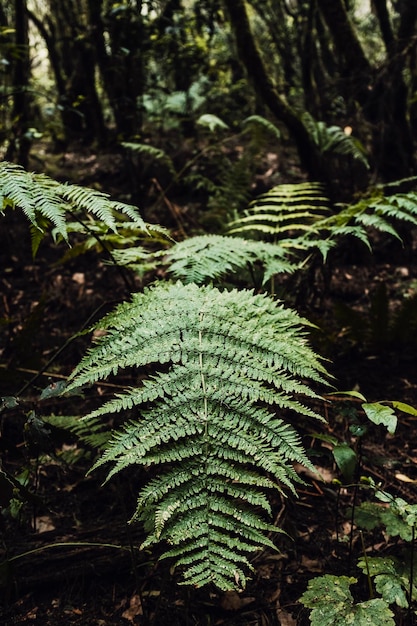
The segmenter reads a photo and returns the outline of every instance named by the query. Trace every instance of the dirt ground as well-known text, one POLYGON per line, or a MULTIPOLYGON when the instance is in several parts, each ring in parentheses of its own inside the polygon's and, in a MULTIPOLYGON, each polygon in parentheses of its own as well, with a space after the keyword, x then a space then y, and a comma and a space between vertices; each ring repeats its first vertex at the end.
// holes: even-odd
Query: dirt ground
MULTIPOLYGON (((308 475, 298 468, 306 483, 298 491, 298 499, 277 497, 273 505, 275 523, 288 533, 277 538, 278 553, 262 552, 253 559, 254 573, 244 593, 221 593, 213 589, 193 590, 177 585, 177 574, 155 553, 139 551, 143 531, 127 522, 134 509, 136 476, 128 483, 119 479, 102 486, 104 473, 87 474, 95 454, 63 429, 29 431, 28 417, 54 414, 71 415, 86 411, 95 394, 109 394, 115 390, 101 386, 84 399, 53 397, 39 402, 41 391, 66 379, 89 345, 89 336, 72 337, 129 295, 118 272, 93 251, 61 264, 63 248, 46 240, 35 259, 31 257, 29 232, 25 220, 16 212, 2 218, 0 224, 0 396, 6 398, 1 415, 0 450, 3 469, 20 481, 26 501, 19 511, 5 510, 6 494, 1 497, 0 533, 0 622, 5 626, 21 624, 107 626, 135 624, 150 625, 308 625, 308 611, 297 602, 310 578, 326 573, 358 575, 355 564, 362 551, 357 530, 352 528, 349 511, 353 501, 367 496, 345 484, 328 445, 317 437, 319 431, 355 446, 359 444, 349 429, 354 419, 361 419, 360 403, 353 399, 318 403, 317 410, 328 418, 327 425, 297 424, 321 477, 308 475), (14 407, 11 397, 20 399, 14 407)), ((374 257, 346 249, 334 261, 330 283, 300 311, 320 327, 310 338, 319 353, 330 359, 328 366, 338 390, 359 390, 369 401, 398 400, 417 407, 417 308, 413 303, 417 295, 416 242, 404 250, 398 245, 377 247, 374 257)), ((417 417, 400 413, 397 431, 390 436, 382 426, 372 425, 362 444, 361 474, 370 476, 389 492, 415 503, 417 476, 417 417)), ((82 184, 107 179, 111 193, 126 182, 118 166, 106 164, 106 171, 92 160, 82 184)), ((370 554, 401 554, 402 541, 392 541, 379 530, 365 536, 370 554)), ((357 597, 366 597, 366 581, 359 579, 357 597)), ((0 493, 11 487, 1 479, 0 493)), ((398 624, 407 623, 399 613, 398 624)))

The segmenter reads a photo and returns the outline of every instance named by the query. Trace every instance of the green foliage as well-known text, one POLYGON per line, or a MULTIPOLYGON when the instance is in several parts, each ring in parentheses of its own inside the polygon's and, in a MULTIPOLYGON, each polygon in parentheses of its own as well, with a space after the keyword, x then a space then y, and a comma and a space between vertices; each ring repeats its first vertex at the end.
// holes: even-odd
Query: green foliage
POLYGON ((212 132, 219 130, 226 130, 230 127, 222 120, 218 116, 211 114, 206 113, 200 116, 196 122, 200 126, 208 128, 209 131, 212 132))
POLYGON ((278 185, 252 201, 242 215, 228 224, 227 234, 239 234, 243 233, 257 237, 279 240, 281 245, 299 252, 309 254, 315 249, 319 251, 325 261, 330 250, 349 237, 356 237, 372 250, 370 233, 377 231, 401 241, 401 237, 396 227, 396 223, 417 226, 417 193, 413 192, 385 196, 380 188, 373 191, 371 195, 363 197, 359 202, 343 207, 336 213, 330 213, 330 201, 326 196, 324 186, 318 183, 308 182, 305 183, 278 185))
POLYGON ((381 403, 376 402, 374 403, 363 403, 362 407, 368 419, 375 424, 381 424, 387 428, 387 430, 390 434, 394 434, 397 426, 397 417, 392 407, 385 405, 381 403))
MULTIPOLYGON (((254 174, 265 149, 270 143, 280 139, 280 130, 271 122, 260 115, 251 115, 243 120, 240 125, 241 129, 239 133, 241 143, 244 148, 242 153, 229 156, 222 147, 228 143, 236 141, 236 135, 229 136, 211 145, 210 156, 216 172, 214 181, 205 181, 205 185, 211 195, 208 206, 212 218, 216 217, 218 222, 222 227, 232 215, 241 210, 250 200, 254 174)), ((202 115, 197 122, 208 128, 213 133, 220 131, 224 133, 225 125, 221 119, 211 115, 202 115)), ((187 180, 190 184, 195 184, 196 178, 191 175, 187 180)), ((200 185, 204 182, 200 177, 200 185)))
POLYGON ((161 149, 145 143, 129 142, 122 142, 121 145, 128 150, 134 154, 137 154, 146 159, 150 161, 156 161, 161 163, 166 166, 171 174, 175 177, 175 168, 172 160, 165 151, 161 149))
POLYGON ((384 525, 387 534, 391 537, 398 536, 405 541, 411 542, 417 528, 417 505, 410 504, 400 497, 396 498, 387 493, 377 489, 375 493, 376 497, 384 503, 384 505, 370 502, 363 502, 355 511, 355 520, 358 525, 370 530, 384 525))
POLYGON ((0 211, 4 211, 8 207, 21 209, 29 221, 31 226, 33 254, 35 254, 46 230, 52 225, 54 229, 56 236, 68 241, 68 235, 67 216, 91 215, 105 226, 106 230, 117 232, 118 226, 116 215, 120 214, 131 221, 137 229, 144 233, 149 234, 151 228, 140 216, 136 208, 130 205, 111 200, 107 194, 76 185, 58 182, 45 175, 29 173, 19 166, 8 162, 1 162, 0 167, 0 211))
POLYGON ((212 288, 177 283, 158 285, 132 296, 132 301, 121 305, 97 325, 105 334, 83 359, 73 375, 73 386, 89 384, 125 369, 134 367, 148 373, 140 385, 127 390, 91 413, 85 420, 86 425, 103 415, 121 412, 131 417, 122 430, 114 434, 96 467, 109 463, 113 465, 108 478, 125 469, 140 465, 155 469, 154 474, 140 492, 134 518, 143 521, 149 536, 144 545, 169 544, 164 557, 172 557, 184 573, 184 583, 200 586, 212 583, 223 589, 244 586, 250 564, 246 555, 265 546, 274 547, 266 533, 279 530, 267 521, 270 508, 266 494, 273 489, 294 491, 294 483, 299 480, 292 466, 293 460, 312 468, 298 435, 288 421, 288 411, 311 418, 321 418, 298 399, 299 395, 315 398, 316 394, 303 380, 322 382, 326 372, 306 342, 302 329, 303 320, 268 297, 244 290, 225 292, 212 288))
POLYGON ((308 249, 315 245, 326 259, 327 252, 341 240, 345 240, 347 236, 353 236, 360 240, 370 249, 372 248, 369 233, 376 231, 397 239, 401 242, 401 237, 395 226, 395 222, 417 226, 417 195, 414 191, 407 194, 396 194, 389 196, 384 196, 381 189, 377 189, 369 196, 363 197, 359 202, 342 208, 338 213, 323 218, 315 223, 315 227, 298 239, 297 244, 301 246, 305 245, 308 249))
POLYGON ((319 151, 321 155, 328 154, 334 157, 335 155, 347 156, 362 163, 369 170, 369 163, 364 149, 360 142, 351 135, 346 134, 341 127, 335 125, 329 126, 324 121, 316 121, 309 113, 305 112, 302 116, 303 121, 319 151))
MULTIPOLYGON (((407 608, 409 605, 407 595, 410 585, 409 580, 410 572, 406 570, 405 564, 398 559, 391 557, 369 557, 359 559, 358 565, 365 575, 370 575, 374 582, 376 590, 386 602, 388 604, 394 604, 402 608, 407 608)), ((413 598, 417 591, 413 584, 413 598)))
POLYGON ((166 257, 170 272, 176 278, 188 283, 192 282, 202 284, 213 279, 218 279, 238 270, 255 269, 255 264, 262 265, 263 285, 274 275, 280 273, 291 273, 297 268, 285 258, 287 252, 278 245, 239 238, 216 235, 202 235, 196 236, 176 244, 167 252, 166 257))
POLYGON ((381 598, 372 599, 364 602, 355 603, 350 590, 351 585, 358 581, 355 577, 325 575, 314 579, 309 582, 307 591, 300 598, 301 603, 308 608, 312 609, 310 617, 312 626, 344 626, 348 624, 354 626, 394 626, 393 614, 385 600, 381 598))
POLYGON ((291 234, 295 237, 303 232, 312 230, 314 223, 328 213, 329 201, 325 194, 324 187, 320 183, 308 182, 309 183, 285 184, 276 186, 250 203, 248 209, 243 212, 243 216, 233 221, 228 224, 228 233, 232 234, 250 233, 274 239, 282 239, 284 234, 291 234))

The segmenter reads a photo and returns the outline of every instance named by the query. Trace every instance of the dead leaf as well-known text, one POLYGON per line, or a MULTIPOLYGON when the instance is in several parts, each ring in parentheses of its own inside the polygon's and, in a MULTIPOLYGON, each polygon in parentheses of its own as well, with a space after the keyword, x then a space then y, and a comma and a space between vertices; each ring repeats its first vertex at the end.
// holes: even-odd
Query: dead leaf
POLYGON ((135 617, 138 615, 143 615, 143 613, 140 596, 136 594, 131 597, 129 604, 129 608, 122 613, 122 617, 128 620, 133 622, 135 617))
POLYGON ((297 620, 293 618, 293 616, 282 609, 278 609, 277 614, 281 626, 296 626, 297 622, 297 620))
POLYGON ((221 603, 221 607, 225 610, 230 611, 237 611, 249 604, 253 602, 256 599, 253 597, 243 597, 239 595, 236 591, 226 591, 223 596, 221 603))
POLYGON ((72 280, 77 283, 77 284, 82 285, 85 283, 85 274, 81 272, 77 272, 72 275, 72 280))
POLYGON ((395 476, 396 479, 406 483, 417 484, 417 480, 409 477, 408 476, 401 473, 396 473, 395 476))
POLYGON ((29 611, 28 612, 24 617, 24 620, 37 620, 37 612, 39 607, 36 606, 29 611))
POLYGON ((36 517, 35 522, 35 528, 37 533, 41 533, 48 532, 54 530, 56 528, 50 517, 45 515, 46 516, 42 516, 36 517))

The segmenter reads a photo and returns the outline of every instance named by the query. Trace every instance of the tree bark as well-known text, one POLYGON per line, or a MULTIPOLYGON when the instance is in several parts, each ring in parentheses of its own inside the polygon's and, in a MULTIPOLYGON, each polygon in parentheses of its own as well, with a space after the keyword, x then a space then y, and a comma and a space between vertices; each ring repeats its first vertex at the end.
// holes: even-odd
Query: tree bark
POLYGON ((96 60, 95 55, 95 42, 86 21, 82 22, 78 20, 77 10, 81 12, 80 6, 75 4, 72 0, 49 0, 49 13, 41 18, 29 10, 28 14, 46 43, 49 54, 49 58, 55 79, 58 93, 58 102, 65 135, 65 141, 69 143, 74 140, 80 140, 90 143, 96 141, 100 144, 105 143, 107 131, 104 121, 102 105, 97 93, 95 81, 96 60))
POLYGON ((346 67, 344 71, 350 78, 350 84, 349 89, 354 91, 355 96, 361 104, 363 106, 368 100, 372 74, 372 67, 367 58, 342 0, 317 0, 318 6, 321 13, 332 36, 334 44, 340 57, 345 60, 346 67))
POLYGON ((385 66, 377 70, 372 67, 364 52, 342 0, 317 0, 321 12, 332 35, 334 44, 339 54, 346 62, 345 73, 349 80, 349 93, 361 105, 364 116, 372 126, 373 153, 376 167, 385 180, 393 180, 411 175, 414 170, 414 150, 411 128, 408 119, 408 100, 407 87, 403 78, 403 70, 405 66, 407 47, 414 32, 417 18, 417 3, 413 0, 403 0, 403 10, 397 35, 391 38, 390 24, 385 13, 386 8, 383 0, 376 0, 375 7, 387 49, 387 60, 385 66))
POLYGON ((30 111, 28 90, 30 75, 28 24, 26 10, 26 0, 15 0, 14 4, 15 12, 15 39, 16 51, 19 51, 14 60, 13 93, 12 121, 12 136, 6 154, 6 160, 16 161, 27 169, 30 147, 31 143, 30 138, 27 134, 30 124, 30 111))
POLYGON ((394 35, 387 7, 386 0, 373 0, 372 2, 378 21, 385 47, 388 53, 394 41, 394 35))
POLYGON ((225 0, 225 5, 229 14, 236 41, 239 57, 246 70, 249 79, 252 83, 256 92, 277 119, 285 124, 295 141, 302 166, 306 169, 312 178, 322 177, 320 170, 318 156, 309 134, 300 117, 277 91, 268 74, 252 34, 244 0, 225 0))

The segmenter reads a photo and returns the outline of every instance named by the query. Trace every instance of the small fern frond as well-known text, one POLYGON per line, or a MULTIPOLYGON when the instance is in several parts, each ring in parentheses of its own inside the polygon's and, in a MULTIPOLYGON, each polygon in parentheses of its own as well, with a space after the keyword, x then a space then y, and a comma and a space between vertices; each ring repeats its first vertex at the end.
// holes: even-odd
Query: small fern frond
POLYGON ((258 233, 263 237, 268 236, 275 240, 290 231, 292 235, 305 231, 310 231, 316 222, 328 213, 330 201, 324 194, 324 188, 320 183, 313 183, 286 184, 277 186, 255 199, 241 217, 229 223, 227 229, 227 234, 258 233))
POLYGON ((212 132, 219 130, 226 130, 230 127, 221 119, 217 116, 213 114, 208 114, 203 114, 196 120, 196 124, 200 126, 208 128, 212 132))
POLYGON ((369 170, 369 165, 365 151, 359 140, 350 135, 346 134, 342 128, 337 126, 328 126, 324 121, 317 121, 308 113, 304 113, 302 119, 319 151, 322 154, 340 155, 348 156, 361 163, 369 170))
POLYGON ((264 282, 274 274, 283 273, 292 273, 297 268, 286 257, 289 252, 275 244, 218 235, 200 235, 176 244, 166 253, 166 260, 169 266, 169 271, 176 278, 188 283, 202 284, 213 279, 218 279, 238 270, 244 270, 255 264, 261 264, 264 268, 265 275, 264 282))
POLYGON ((383 218, 375 212, 376 213, 371 214, 365 213, 356 216, 355 222, 369 228, 369 226, 381 232, 389 234, 394 237, 402 241, 400 236, 393 226, 392 226, 383 218))
POLYGON ((317 356, 307 345, 301 317, 268 297, 247 291, 221 291, 209 286, 176 284, 157 285, 133 296, 105 318, 99 326, 107 331, 79 364, 68 389, 93 382, 129 367, 157 368, 137 386, 120 394, 85 417, 84 424, 96 423, 100 416, 122 411, 129 417, 122 430, 113 434, 104 452, 94 467, 111 464, 108 479, 120 472, 139 465, 157 469, 139 492, 137 508, 133 518, 143 521, 148 535, 144 547, 163 542, 171 546, 164 556, 175 558, 177 566, 183 571, 185 584, 201 585, 213 583, 223 590, 243 585, 250 565, 247 553, 273 544, 265 533, 278 530, 267 521, 270 511, 268 495, 271 489, 294 491, 299 478, 292 465, 295 461, 313 469, 298 434, 288 420, 290 413, 316 419, 322 418, 302 403, 300 397, 317 397, 306 381, 323 382, 327 375, 317 356))
MULTIPOLYGON (((315 242, 322 253, 320 246, 324 242, 334 242, 335 246, 339 240, 347 236, 353 236, 359 239, 371 250, 371 243, 369 233, 372 229, 389 235, 401 241, 401 237, 395 226, 395 222, 417 225, 417 194, 412 192, 408 194, 395 194, 384 198, 378 189, 372 198, 365 197, 356 203, 342 208, 337 214, 326 217, 316 222, 312 231, 300 236, 296 241, 282 241, 282 245, 297 245, 301 248, 308 242, 309 248, 315 242)), ((326 255, 329 248, 325 246, 324 251, 326 255)))
POLYGON ((128 150, 134 154, 137 154, 152 161, 157 161, 165 165, 171 173, 175 176, 176 174, 175 168, 171 158, 169 156, 164 150, 155 147, 148 144, 132 142, 122 142, 121 145, 128 150))
MULTIPOLYGON (((281 133, 279 129, 270 121, 263 117, 258 115, 251 115, 243 120, 242 124, 243 132, 249 132, 257 134, 260 132, 268 135, 278 140, 281 138, 281 133)), ((258 141, 259 144, 259 138, 258 141)))

